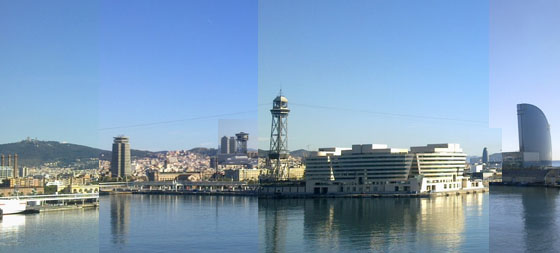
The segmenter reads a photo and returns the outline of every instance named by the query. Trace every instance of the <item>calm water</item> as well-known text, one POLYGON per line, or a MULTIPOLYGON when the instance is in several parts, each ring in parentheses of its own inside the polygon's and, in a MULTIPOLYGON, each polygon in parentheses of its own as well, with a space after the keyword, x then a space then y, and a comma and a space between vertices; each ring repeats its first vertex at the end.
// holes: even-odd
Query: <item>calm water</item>
POLYGON ((239 252, 292 252, 365 251, 371 249, 385 251, 488 251, 488 193, 428 199, 319 199, 259 200, 255 198, 245 197, 126 195, 101 197, 99 233, 100 251, 142 252, 165 251, 220 252, 230 251, 239 252))
POLYGON ((490 243, 492 251, 501 252, 560 252, 560 209, 558 206, 560 203, 560 190, 555 188, 492 186, 491 191, 490 214, 491 221, 490 224, 490 243))
POLYGON ((98 209, 85 209, 83 210, 72 210, 66 211, 48 212, 37 214, 15 215, 6 215, 0 222, 0 252, 91 252, 99 252, 98 247, 98 209))
POLYGON ((372 251, 415 252, 517 252, 535 251, 560 252, 560 194, 560 190, 551 188, 491 186, 492 193, 420 199, 303 199, 265 200, 249 197, 125 195, 100 197, 100 208, 25 215, 9 215, 0 221, 0 252, 185 252, 349 252, 372 251))
POLYGON ((233 249, 237 252, 251 252, 258 251, 258 212, 257 199, 248 197, 196 196, 131 195, 115 195, 100 197, 99 230, 99 252, 229 252, 233 249))
POLYGON ((321 199, 259 200, 260 250, 268 252, 354 252, 358 251, 425 252, 487 252, 489 248, 488 241, 489 230, 488 221, 488 193, 471 195, 420 199, 416 198, 405 199, 321 199))

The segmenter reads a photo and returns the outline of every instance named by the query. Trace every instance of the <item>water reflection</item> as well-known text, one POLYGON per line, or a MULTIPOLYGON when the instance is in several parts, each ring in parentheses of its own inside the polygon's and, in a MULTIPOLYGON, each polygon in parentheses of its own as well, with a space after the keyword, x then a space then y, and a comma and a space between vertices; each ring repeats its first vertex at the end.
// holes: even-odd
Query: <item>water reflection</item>
POLYGON ((111 224, 112 240, 114 244, 126 244, 126 240, 129 228, 130 206, 130 198, 126 195, 121 197, 117 196, 111 196, 111 203, 110 214, 111 224))
POLYGON ((493 186, 491 189, 491 196, 490 229, 491 233, 490 238, 491 250, 502 250, 516 252, 529 251, 536 252, 551 251, 556 252, 560 251, 560 225, 557 218, 560 214, 557 205, 557 200, 559 196, 559 190, 554 188, 493 186))
POLYGON ((25 216, 20 214, 14 215, 7 215, 3 216, 0 220, 0 248, 6 246, 16 246, 18 241, 20 240, 19 236, 20 237, 25 228, 25 216))
POLYGON ((556 199, 558 196, 558 190, 545 188, 541 190, 530 188, 522 196, 522 201, 523 207, 525 234, 524 234, 527 250, 543 251, 552 249, 558 236, 556 220, 556 199))
POLYGON ((254 252, 258 250, 257 198, 225 196, 202 196, 121 194, 100 197, 100 212, 99 233, 100 239, 99 252, 159 252, 163 250, 171 252, 227 252, 233 250, 241 252, 254 252))
POLYGON ((361 251, 365 250, 384 251, 455 251, 471 249, 488 249, 488 240, 475 243, 479 245, 468 245, 467 238, 488 238, 488 215, 484 211, 484 199, 487 194, 431 198, 402 198, 398 199, 388 198, 377 199, 367 198, 341 199, 287 199, 283 200, 259 199, 259 221, 261 225, 260 234, 264 240, 261 244, 261 250, 269 252, 279 252, 305 249, 305 251, 361 251), (467 236, 466 221, 468 216, 477 217, 472 226, 486 226, 485 230, 473 230, 476 235, 467 236))

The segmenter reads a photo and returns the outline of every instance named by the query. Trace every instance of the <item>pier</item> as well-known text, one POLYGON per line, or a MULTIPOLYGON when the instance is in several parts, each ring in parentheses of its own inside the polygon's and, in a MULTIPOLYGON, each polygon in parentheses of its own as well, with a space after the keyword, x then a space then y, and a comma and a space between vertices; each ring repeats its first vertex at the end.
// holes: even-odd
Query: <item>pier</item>
POLYGON ((261 187, 257 184, 250 184, 246 182, 230 181, 204 181, 200 182, 182 181, 164 181, 162 182, 130 182, 100 183, 100 192, 105 194, 110 193, 136 192, 140 193, 159 192, 181 192, 202 193, 233 192, 231 193, 248 192, 255 192, 261 187))

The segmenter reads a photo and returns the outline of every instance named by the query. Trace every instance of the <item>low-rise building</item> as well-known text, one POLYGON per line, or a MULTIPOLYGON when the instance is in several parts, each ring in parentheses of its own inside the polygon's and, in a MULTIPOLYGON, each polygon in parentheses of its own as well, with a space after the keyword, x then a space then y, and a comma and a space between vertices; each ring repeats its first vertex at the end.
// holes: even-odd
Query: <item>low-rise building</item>
POLYGON ((227 169, 229 170, 224 170, 224 177, 232 180, 233 181, 258 181, 260 176, 266 172, 262 169, 227 169))
POLYGON ((99 185, 68 185, 60 192, 70 194, 85 193, 99 193, 99 185))

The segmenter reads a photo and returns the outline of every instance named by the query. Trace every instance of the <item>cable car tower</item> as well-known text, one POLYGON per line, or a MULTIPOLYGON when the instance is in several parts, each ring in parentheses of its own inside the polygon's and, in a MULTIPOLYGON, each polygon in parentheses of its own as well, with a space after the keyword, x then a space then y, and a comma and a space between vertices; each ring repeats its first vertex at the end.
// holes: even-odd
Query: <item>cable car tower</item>
POLYGON ((282 92, 280 89, 280 94, 273 101, 273 109, 270 110, 272 115, 272 121, 270 141, 269 159, 274 179, 279 181, 288 179, 288 166, 287 161, 289 152, 288 149, 288 128, 287 117, 290 111, 288 108, 288 101, 286 97, 282 96, 282 92))

